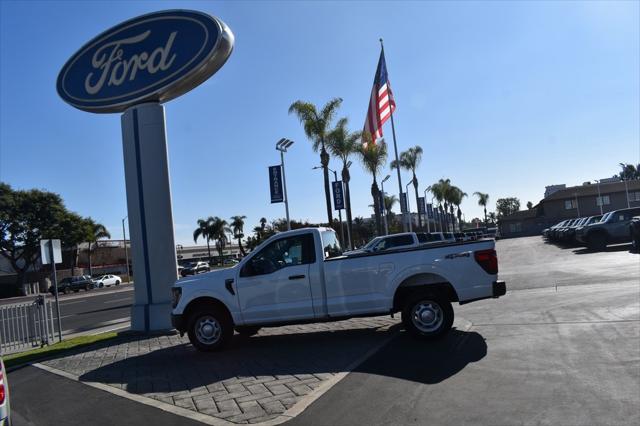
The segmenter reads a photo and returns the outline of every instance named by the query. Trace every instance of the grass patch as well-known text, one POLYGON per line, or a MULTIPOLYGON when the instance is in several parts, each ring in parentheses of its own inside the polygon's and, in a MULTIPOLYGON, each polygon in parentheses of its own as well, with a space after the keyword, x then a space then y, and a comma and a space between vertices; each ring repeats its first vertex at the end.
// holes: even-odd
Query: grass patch
POLYGON ((117 332, 108 332, 100 334, 85 336, 80 336, 50 345, 20 353, 13 354, 3 357, 6 368, 36 361, 46 358, 61 354, 68 351, 90 345, 98 342, 102 342, 114 339, 119 336, 117 332))

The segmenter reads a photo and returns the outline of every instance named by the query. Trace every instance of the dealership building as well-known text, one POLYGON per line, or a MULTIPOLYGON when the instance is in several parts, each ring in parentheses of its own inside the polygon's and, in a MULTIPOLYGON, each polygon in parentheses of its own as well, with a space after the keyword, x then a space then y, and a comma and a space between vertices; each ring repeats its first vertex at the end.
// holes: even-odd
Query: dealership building
POLYGON ((579 186, 567 187, 563 185, 554 185, 547 188, 544 199, 531 209, 517 212, 511 215, 500 218, 499 223, 501 236, 506 238, 513 237, 539 235, 542 230, 563 220, 581 217, 600 215, 612 211, 632 207, 640 207, 640 180, 621 181, 616 179, 603 179, 596 183, 586 182, 579 186))

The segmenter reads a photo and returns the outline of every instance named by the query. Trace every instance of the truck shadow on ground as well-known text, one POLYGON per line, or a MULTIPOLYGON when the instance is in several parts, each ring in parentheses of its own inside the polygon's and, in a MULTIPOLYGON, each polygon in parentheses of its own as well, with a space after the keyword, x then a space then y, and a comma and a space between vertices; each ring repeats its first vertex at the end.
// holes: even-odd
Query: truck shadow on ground
MULTIPOLYGON (((470 363, 479 361, 488 353, 485 341, 481 334, 453 329, 446 337, 435 341, 422 341, 414 339, 396 325, 387 330, 373 329, 360 329, 265 335, 244 338, 236 335, 228 351, 213 353, 197 352, 184 338, 172 346, 153 348, 146 353, 134 354, 142 348, 147 347, 149 338, 131 338, 117 346, 105 347, 81 355, 89 361, 80 377, 80 381, 99 382, 119 387, 131 393, 174 396, 179 392, 210 388, 215 384, 227 380, 246 377, 280 379, 287 377, 313 374, 325 378, 330 374, 345 371, 384 340, 393 337, 384 347, 354 370, 360 373, 383 375, 428 384, 440 382, 458 373, 470 363), (104 362, 104 352, 110 353, 111 361, 104 362), (97 364, 102 366, 91 369, 86 368, 97 364)), ((64 363, 73 361, 60 360, 62 364, 55 367, 67 370, 64 363)))

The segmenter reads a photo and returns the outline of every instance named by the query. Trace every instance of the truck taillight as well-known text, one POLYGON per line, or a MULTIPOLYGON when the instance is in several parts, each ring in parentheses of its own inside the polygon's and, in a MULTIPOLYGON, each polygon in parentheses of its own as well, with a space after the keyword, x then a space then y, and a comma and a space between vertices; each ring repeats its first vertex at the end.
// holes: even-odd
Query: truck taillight
POLYGON ((496 250, 491 249, 474 252, 474 257, 477 263, 489 274, 494 275, 498 273, 498 263, 496 250))
POLYGON ((4 383, 4 379, 1 369, 0 371, 0 405, 4 404, 6 397, 6 392, 4 383))

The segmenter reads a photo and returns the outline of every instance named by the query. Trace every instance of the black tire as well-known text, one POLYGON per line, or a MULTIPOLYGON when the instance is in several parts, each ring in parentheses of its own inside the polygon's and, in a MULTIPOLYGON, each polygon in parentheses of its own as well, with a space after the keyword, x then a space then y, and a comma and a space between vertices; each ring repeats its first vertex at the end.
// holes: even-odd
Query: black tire
POLYGON ((605 234, 601 232, 596 232, 588 236, 588 248, 592 250, 605 250, 607 243, 607 239, 605 234))
POLYGON ((419 293, 408 297, 402 311, 402 321, 405 329, 418 338, 428 340, 440 338, 450 330, 453 324, 454 316, 454 312, 451 303, 444 297, 435 293, 419 293), (422 318, 417 310, 421 309, 425 312, 424 316, 432 315, 432 318, 422 318))
POLYGON ((261 328, 262 327, 256 326, 241 326, 235 328, 236 332, 238 332, 241 336, 245 337, 249 337, 254 335, 258 333, 261 328))
POLYGON ((115 283, 116 286, 120 285, 120 281, 118 279, 115 283))
POLYGON ((71 291, 69 287, 65 287, 63 290, 63 292, 65 295, 70 293, 71 291))
POLYGON ((200 308, 194 311, 189 317, 188 336, 190 341, 197 350, 208 352, 219 351, 229 344, 233 335, 233 325, 232 320, 226 312, 219 308, 213 306, 200 308), (213 328, 213 330, 204 328, 208 326, 213 328), (206 333, 212 333, 209 338, 206 333))

